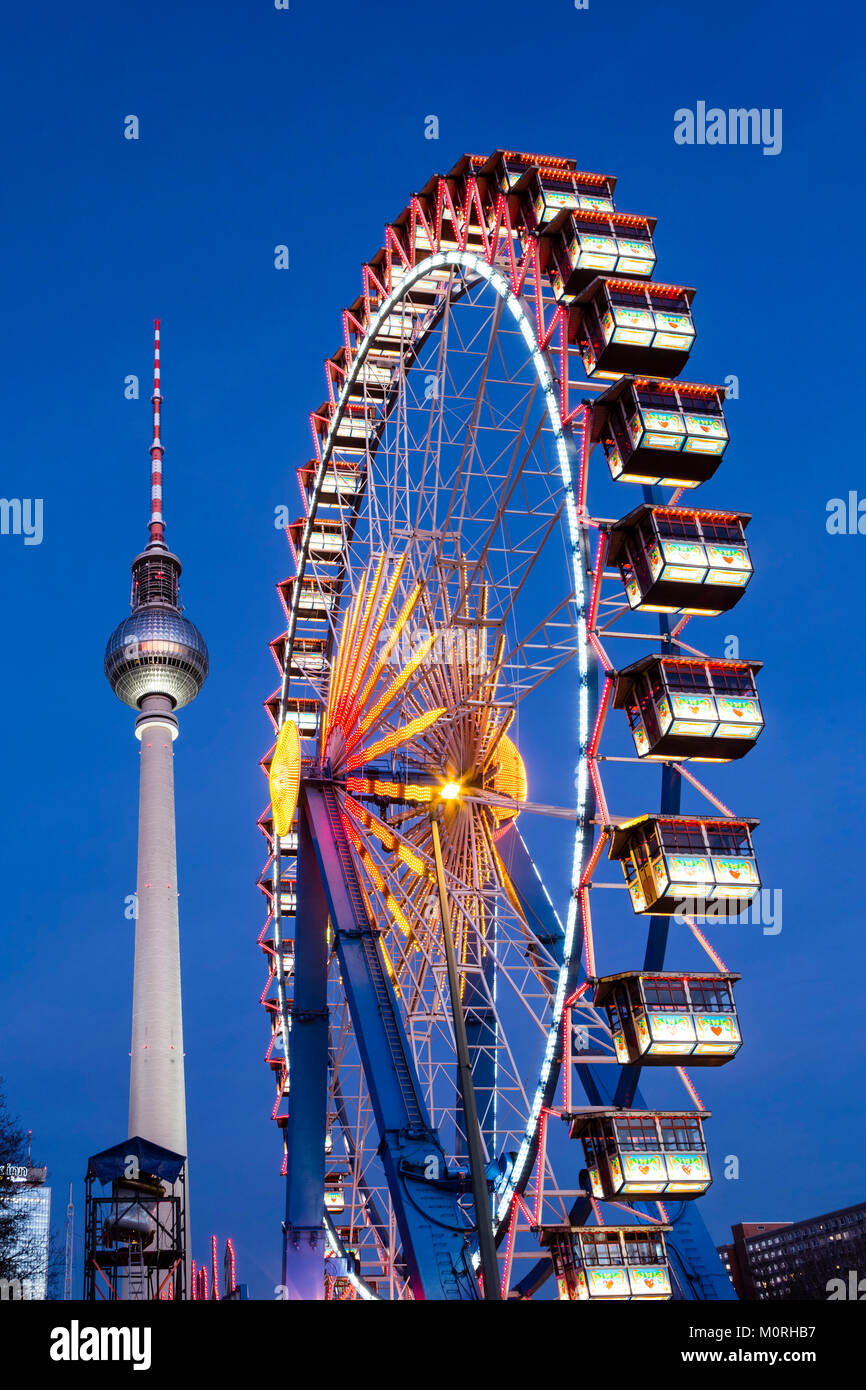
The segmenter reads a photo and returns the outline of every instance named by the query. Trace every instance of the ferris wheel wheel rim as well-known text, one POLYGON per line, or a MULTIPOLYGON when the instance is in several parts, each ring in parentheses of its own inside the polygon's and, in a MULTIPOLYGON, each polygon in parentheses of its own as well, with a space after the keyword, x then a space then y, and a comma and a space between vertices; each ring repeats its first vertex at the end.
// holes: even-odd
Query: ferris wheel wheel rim
MULTIPOLYGON (((346 413, 351 392, 382 324, 418 282, 440 268, 466 269, 487 282, 505 304, 520 329, 544 394, 544 409, 552 427, 563 486, 577 614, 579 684, 577 722, 576 806, 570 895, 564 935, 563 958, 557 977, 544 1051, 523 1137, 511 1172, 495 1203, 493 1225, 498 1240, 505 1230, 515 1197, 523 1191, 532 1172, 542 1115, 558 1082, 561 1059, 556 1058, 565 1002, 580 967, 579 933, 580 907, 578 889, 588 850, 593 795, 589 771, 590 713, 589 681, 593 658, 586 620, 589 600, 581 519, 578 503, 573 428, 564 422, 556 390, 557 379, 549 349, 540 345, 527 300, 511 287, 505 265, 472 251, 451 249, 432 253, 402 275, 399 285, 388 293, 370 322, 338 397, 321 452, 298 556, 297 573, 286 637, 280 705, 280 724, 284 720, 291 681, 292 658, 297 631, 300 592, 321 490, 334 450, 334 441, 346 413)), ((281 916, 279 884, 280 867, 279 840, 275 839, 274 868, 274 918, 281 916)), ((546 896, 553 904, 541 875, 532 861, 546 896)), ((451 300, 448 294, 443 296, 442 311, 451 300)))

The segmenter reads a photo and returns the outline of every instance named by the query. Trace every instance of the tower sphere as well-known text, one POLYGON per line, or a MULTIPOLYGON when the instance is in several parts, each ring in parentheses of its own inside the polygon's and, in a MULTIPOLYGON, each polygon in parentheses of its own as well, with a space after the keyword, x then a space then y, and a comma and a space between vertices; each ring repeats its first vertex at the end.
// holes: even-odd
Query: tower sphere
POLYGON ((108 642, 105 655, 105 674, 118 698, 133 708, 140 708, 142 699, 147 695, 162 694, 171 699, 175 710, 188 704, 198 695, 208 674, 208 655, 205 641, 195 625, 172 607, 150 605, 136 609, 116 627, 108 642))

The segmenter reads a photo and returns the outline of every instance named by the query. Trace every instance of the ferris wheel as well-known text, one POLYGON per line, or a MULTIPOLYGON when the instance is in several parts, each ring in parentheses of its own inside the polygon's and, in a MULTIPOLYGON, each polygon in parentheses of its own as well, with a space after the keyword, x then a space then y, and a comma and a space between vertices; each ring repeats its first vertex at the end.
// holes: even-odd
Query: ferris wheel
POLYGON ((724 1063, 741 1045, 730 973, 697 920, 749 902, 759 888, 750 831, 693 773, 694 760, 729 761, 751 748, 762 726, 753 662, 710 659, 681 636, 690 616, 726 612, 743 593, 751 572, 743 515, 678 506, 682 491, 710 478, 727 446, 722 387, 677 383, 694 339, 690 288, 655 282, 654 219, 615 211, 613 177, 578 171, 573 161, 498 150, 488 159, 468 156, 413 197, 362 274, 362 294, 343 314, 343 344, 326 363, 327 401, 310 416, 316 454, 298 472, 303 507, 287 530, 295 571, 279 585, 287 626, 271 646, 282 680, 267 705, 278 738, 264 760, 272 802, 259 821, 270 852, 259 884, 266 897, 268 1052, 286 1150, 285 1281, 290 1297, 471 1299, 533 1296, 552 1277, 564 1298, 733 1297, 693 1201, 710 1183, 702 1102, 685 1066, 724 1063), (644 1066, 679 1090, 649 1107, 638 1086, 644 1066), (710 957, 711 970, 683 963, 680 936, 710 957), (681 811, 682 783, 715 813, 681 811), (623 873, 605 883, 603 852, 623 873), (662 764, 662 800, 646 765, 662 764), (614 662, 614 638, 637 659, 614 662), (665 968, 669 940, 679 946, 675 969, 665 968))

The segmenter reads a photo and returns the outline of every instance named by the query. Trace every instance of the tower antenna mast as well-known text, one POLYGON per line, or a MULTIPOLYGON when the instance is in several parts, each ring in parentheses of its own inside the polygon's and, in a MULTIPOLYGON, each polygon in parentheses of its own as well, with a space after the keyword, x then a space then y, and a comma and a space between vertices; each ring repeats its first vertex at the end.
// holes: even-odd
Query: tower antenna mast
POLYGON ((154 322, 154 345, 153 392, 151 399, 153 410, 153 440, 150 447, 151 463, 151 518, 149 524, 151 545, 164 545, 163 488, 163 459, 164 451, 161 439, 161 404, 163 399, 160 388, 160 322, 158 318, 154 322))

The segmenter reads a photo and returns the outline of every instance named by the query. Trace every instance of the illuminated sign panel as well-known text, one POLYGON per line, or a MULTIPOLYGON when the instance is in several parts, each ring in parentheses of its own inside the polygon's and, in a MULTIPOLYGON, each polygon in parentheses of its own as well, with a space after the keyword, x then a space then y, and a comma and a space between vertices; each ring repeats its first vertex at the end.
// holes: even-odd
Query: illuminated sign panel
POLYGON ((670 877, 677 882, 683 881, 695 884, 712 884, 714 880, 713 872, 708 858, 704 856, 670 854, 668 858, 670 877))
POLYGON ((737 1021, 733 1015, 727 1014, 716 1015, 709 1014, 705 1015, 696 1015, 694 1020, 698 1041, 704 1043, 741 1043, 741 1036, 737 1021))
POLYGON ((713 699, 707 695, 691 694, 685 695, 673 695, 672 698, 674 718, 678 720, 697 720, 710 721, 715 724, 715 709, 713 699))
POLYGON ((624 1299, 630 1296, 630 1291, 628 1276, 625 1269, 617 1267, 606 1266, 601 1268, 591 1268, 586 1271, 590 1298, 611 1298, 624 1299))
POLYGON ((686 1014, 659 1013, 649 1013, 649 1024, 653 1040, 668 1042, 675 1042, 688 1045, 695 1041, 695 1028, 692 1018, 686 1014))
POLYGON ((654 325, 653 317, 649 310, 636 308, 620 305, 615 305, 613 311, 615 324, 619 327, 653 331, 654 325))
POLYGON ((633 1298, 668 1298, 672 1295, 668 1271, 664 1266, 656 1265, 648 1267, 629 1268, 629 1280, 633 1298))
POLYGON ((671 1184, 670 1190, 696 1190, 695 1185, 709 1186, 711 1179, 710 1170, 704 1155, 699 1152, 669 1151, 665 1155, 668 1177, 671 1184), (689 1184, 681 1188, 679 1184, 689 1184))
POLYGON ((623 1153, 621 1157, 624 1180, 627 1189, 632 1190, 634 1183, 643 1188, 646 1184, 663 1184, 668 1180, 664 1162, 664 1156, 660 1153, 640 1152, 642 1153, 623 1153))
POLYGON ((738 887, 746 886, 756 888, 760 885, 754 861, 748 858, 732 857, 713 857, 713 868, 717 885, 734 885, 738 887))

